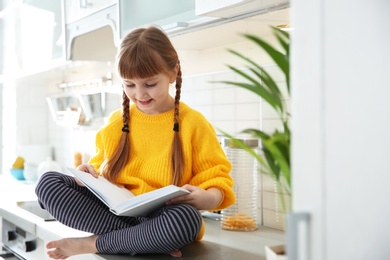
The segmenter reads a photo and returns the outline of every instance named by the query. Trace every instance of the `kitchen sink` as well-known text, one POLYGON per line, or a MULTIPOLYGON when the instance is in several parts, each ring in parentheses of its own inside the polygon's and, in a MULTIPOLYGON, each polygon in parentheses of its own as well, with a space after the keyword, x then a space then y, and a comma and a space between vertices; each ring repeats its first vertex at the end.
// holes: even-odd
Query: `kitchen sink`
POLYGON ((55 218, 48 212, 40 207, 38 201, 20 201, 22 202, 17 202, 17 206, 40 218, 44 220, 45 221, 55 221, 55 218))

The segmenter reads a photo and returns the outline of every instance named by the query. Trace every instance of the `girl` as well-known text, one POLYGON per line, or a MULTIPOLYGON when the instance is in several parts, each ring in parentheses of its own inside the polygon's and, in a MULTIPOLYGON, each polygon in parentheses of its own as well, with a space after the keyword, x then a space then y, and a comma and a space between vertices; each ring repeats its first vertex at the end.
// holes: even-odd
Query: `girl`
POLYGON ((120 217, 110 213, 107 207, 75 178, 55 172, 44 173, 36 188, 36 194, 42 207, 48 211, 60 222, 70 227, 92 233, 92 236, 81 238, 67 238, 56 241, 52 241, 47 244, 48 254, 51 258, 62 259, 78 254, 93 253, 116 254, 168 253, 176 257, 181 257, 180 248, 202 237, 204 233, 204 225, 199 210, 220 210, 235 203, 235 196, 232 189, 233 181, 229 174, 231 167, 216 137, 216 133, 210 123, 199 113, 180 101, 182 77, 178 56, 168 37, 159 28, 152 27, 135 30, 124 37, 117 57, 119 74, 123 80, 123 108, 112 113, 107 124, 98 131, 96 138, 96 154, 90 159, 89 164, 80 165, 78 169, 89 173, 96 177, 100 174, 114 183, 125 187, 137 195, 171 184, 182 186, 192 193, 168 201, 165 206, 145 217, 120 217), (174 98, 169 95, 169 85, 176 82, 176 94, 174 98), (134 103, 130 107, 130 100, 134 103))

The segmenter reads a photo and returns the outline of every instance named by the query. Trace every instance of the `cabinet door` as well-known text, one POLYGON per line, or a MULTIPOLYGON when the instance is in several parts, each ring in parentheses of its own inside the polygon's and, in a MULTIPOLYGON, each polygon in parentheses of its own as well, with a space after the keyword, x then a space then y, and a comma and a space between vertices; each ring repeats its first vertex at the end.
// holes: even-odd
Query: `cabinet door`
POLYGON ((3 26, 1 29, 2 39, 2 43, 5 47, 7 56, 2 58, 4 63, 4 73, 9 66, 11 70, 25 69, 32 70, 49 65, 55 60, 63 60, 65 56, 64 45, 62 15, 62 1, 27 0, 22 3, 13 3, 6 6, 3 13, 2 20, 3 26))
POLYGON ((306 232, 306 244, 299 236, 298 254, 296 259, 288 255, 288 259, 342 260, 389 259, 390 223, 389 196, 390 171, 388 167, 390 138, 390 104, 389 100, 390 92, 388 75, 390 55, 390 34, 377 25, 390 24, 390 1, 332 1, 314 0, 309 3, 305 0, 293 1, 294 33, 294 41, 292 45, 292 111, 293 122, 291 130, 294 134, 292 144, 292 173, 293 207, 295 212, 309 212, 311 216, 310 224, 306 232), (364 25, 350 31, 357 20, 364 18, 364 25), (355 8, 350 12, 351 4, 355 8), (362 52, 357 54, 356 49, 362 52))
POLYGON ((115 0, 65 0, 65 18, 66 24, 72 23, 83 18, 84 18, 93 13, 99 11, 108 7, 116 4, 118 2, 115 0))
POLYGON ((133 1, 120 0, 120 36, 121 38, 129 31, 135 28, 147 25, 158 25, 163 27, 166 26, 183 26, 183 23, 192 19, 196 18, 195 13, 195 0, 161 0, 157 1, 153 0, 131 0, 133 1))

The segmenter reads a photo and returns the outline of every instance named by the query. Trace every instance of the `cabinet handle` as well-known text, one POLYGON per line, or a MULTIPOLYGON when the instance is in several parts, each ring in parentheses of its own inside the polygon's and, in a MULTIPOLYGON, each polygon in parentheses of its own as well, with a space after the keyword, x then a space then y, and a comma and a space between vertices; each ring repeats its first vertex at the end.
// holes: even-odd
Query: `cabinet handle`
POLYGON ((11 241, 16 239, 17 237, 17 235, 15 231, 8 231, 7 234, 7 241, 11 241))
POLYGON ((287 216, 287 243, 286 248, 288 260, 296 260, 301 259, 299 260, 305 259, 298 253, 302 253, 306 254, 306 259, 308 259, 309 242, 308 235, 308 231, 310 220, 310 214, 306 212, 299 212, 297 213, 289 213, 287 216), (304 240, 300 240, 298 224, 302 222, 307 226, 307 231, 304 235, 304 240), (306 252, 301 252, 298 247, 299 247, 299 241, 303 242, 305 247, 303 247, 306 252))
POLYGON ((188 27, 188 23, 184 22, 177 22, 173 23, 162 26, 162 28, 164 31, 174 29, 183 28, 188 27))
POLYGON ((35 250, 36 248, 36 241, 34 240, 30 240, 32 241, 25 241, 25 252, 30 252, 35 250))

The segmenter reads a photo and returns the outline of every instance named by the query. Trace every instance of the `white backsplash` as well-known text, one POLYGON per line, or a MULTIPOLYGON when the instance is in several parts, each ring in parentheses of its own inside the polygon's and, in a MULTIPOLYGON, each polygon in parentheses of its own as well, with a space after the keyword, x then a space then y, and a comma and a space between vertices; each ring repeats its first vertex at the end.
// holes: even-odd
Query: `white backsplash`
MULTIPOLYGON (((249 128, 263 129, 268 132, 276 127, 280 127, 280 123, 277 114, 254 93, 248 90, 228 84, 218 83, 221 81, 227 81, 240 82, 244 80, 233 71, 219 71, 211 73, 195 75, 183 78, 182 96, 181 100, 202 113, 213 125, 217 129, 217 133, 220 134, 219 129, 234 135, 239 135, 242 130, 249 128)), ((276 75, 276 78, 283 81, 278 75, 278 71, 275 65, 264 66, 270 74, 276 75)))

